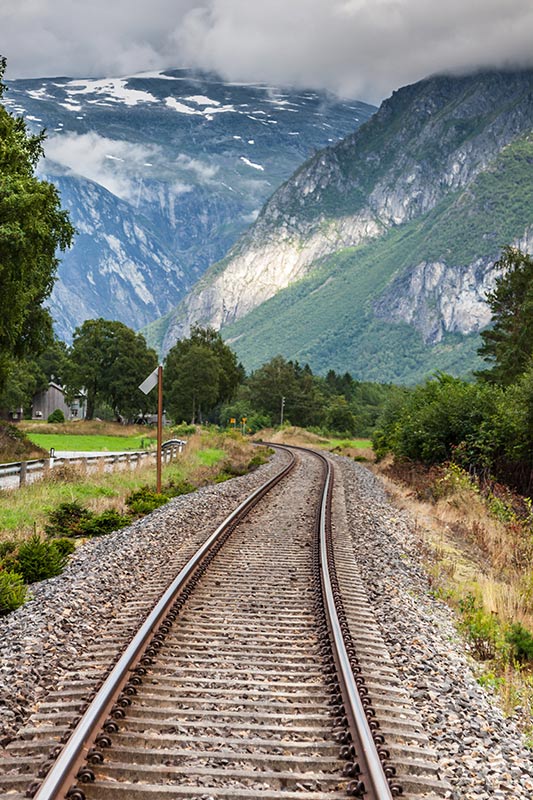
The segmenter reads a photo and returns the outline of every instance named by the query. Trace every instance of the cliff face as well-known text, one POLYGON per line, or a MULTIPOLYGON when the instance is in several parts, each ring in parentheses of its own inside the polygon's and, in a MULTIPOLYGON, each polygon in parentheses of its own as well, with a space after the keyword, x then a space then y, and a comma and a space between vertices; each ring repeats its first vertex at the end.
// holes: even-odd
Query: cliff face
POLYGON ((48 78, 11 81, 3 102, 14 115, 23 116, 31 130, 47 129, 46 156, 40 167, 41 175, 59 186, 64 206, 68 207, 79 233, 72 248, 62 258, 50 303, 59 336, 69 340, 75 327, 88 318, 102 316, 140 328, 171 310, 196 282, 208 266, 223 257, 256 216, 268 196, 317 149, 342 138, 371 116, 376 108, 353 100, 342 100, 320 92, 277 89, 273 87, 225 83, 217 77, 182 69, 119 78, 89 79, 48 78))
MULTIPOLYGON (((389 231, 424 218, 451 198, 461 195, 467 212, 469 187, 491 170, 506 147, 533 130, 533 71, 485 73, 464 77, 435 77, 396 91, 366 124, 335 146, 324 149, 302 166, 269 200, 254 223, 223 261, 211 268, 170 317, 164 343, 165 351, 196 322, 222 327, 233 324, 269 298, 309 274, 338 252, 382 239, 389 231)), ((374 304, 376 317, 393 322, 401 320, 421 331, 427 343, 436 343, 447 330, 468 333, 487 324, 489 317, 483 297, 495 280, 489 268, 506 240, 495 241, 490 253, 455 263, 448 261, 446 241, 437 256, 406 265, 406 270, 374 304)), ((527 219, 523 226, 511 231, 513 241, 526 234, 527 219)), ((483 230, 484 244, 499 234, 494 230, 483 230)), ((455 232, 448 230, 451 242, 455 232)))

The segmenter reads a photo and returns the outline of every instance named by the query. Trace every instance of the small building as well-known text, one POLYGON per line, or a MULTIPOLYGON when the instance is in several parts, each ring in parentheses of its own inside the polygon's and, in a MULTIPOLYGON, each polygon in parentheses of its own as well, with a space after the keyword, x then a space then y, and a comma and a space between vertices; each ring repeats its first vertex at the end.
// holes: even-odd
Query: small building
POLYGON ((47 419, 50 414, 57 409, 61 410, 67 420, 76 419, 84 419, 86 411, 86 399, 84 395, 80 394, 70 403, 66 401, 64 388, 53 381, 50 381, 48 387, 34 396, 32 403, 32 419, 47 419))

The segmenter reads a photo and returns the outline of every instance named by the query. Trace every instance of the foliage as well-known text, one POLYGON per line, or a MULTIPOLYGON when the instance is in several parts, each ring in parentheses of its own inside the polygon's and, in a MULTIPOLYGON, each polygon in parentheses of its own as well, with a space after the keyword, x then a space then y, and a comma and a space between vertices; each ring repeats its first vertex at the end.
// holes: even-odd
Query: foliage
POLYGON ((76 501, 60 503, 56 508, 49 512, 48 516, 49 522, 45 527, 45 531, 49 536, 68 537, 79 536, 83 523, 92 517, 92 513, 76 501))
POLYGON ((184 479, 180 480, 172 479, 167 482, 163 488, 163 491, 166 496, 170 498, 179 496, 190 493, 196 490, 196 486, 189 481, 184 479))
POLYGON ((3 559, 8 555, 12 553, 16 550, 17 544, 15 541, 7 540, 0 542, 0 566, 3 566, 3 559))
POLYGON ((39 535, 35 534, 27 540, 23 542, 18 548, 15 564, 16 570, 23 577, 25 582, 30 583, 47 579, 59 575, 63 570, 66 560, 62 547, 58 548, 54 541, 43 540, 39 535))
MULTIPOLYGON (((19 358, 41 350, 53 339, 50 313, 42 306, 52 289, 58 260, 56 253, 69 247, 74 234, 67 212, 61 209, 59 193, 52 183, 35 178, 35 170, 43 152, 44 132, 37 135, 29 135, 23 118, 13 118, 0 103, 0 283, 2 290, 0 294, 0 390, 4 386, 8 364, 12 358, 19 358)), ((2 80, 6 66, 5 58, 0 58, 0 101, 5 90, 2 80)))
POLYGON ((506 247, 495 266, 504 273, 496 280, 496 288, 487 295, 487 301, 492 313, 493 326, 481 334, 483 343, 478 351, 486 361, 493 362, 492 369, 479 372, 480 376, 491 382, 506 386, 515 382, 524 371, 533 354, 533 258, 512 247, 506 247))
POLYGON ((99 514, 92 515, 85 519, 81 522, 78 535, 85 536, 96 536, 105 535, 125 527, 131 523, 131 517, 128 515, 124 515, 113 509, 109 509, 99 514))
POLYGON ((235 354, 223 341, 219 333, 210 328, 203 328, 193 325, 189 338, 178 341, 168 353, 165 363, 165 391, 166 405, 175 420, 188 419, 193 423, 208 418, 218 404, 230 400, 244 376, 243 370, 238 366, 235 354))
POLYGON ((65 537, 54 539, 54 543, 59 553, 63 556, 67 557, 75 551, 76 547, 75 542, 71 538, 65 537))
POLYGON ((533 636, 519 621, 511 624, 505 635, 506 641, 510 645, 512 658, 519 662, 533 662, 533 636))
POLYGON ((165 394, 167 398, 166 405, 174 419, 188 418, 193 424, 197 421, 202 422, 204 418, 216 405, 219 397, 221 368, 214 353, 204 345, 192 343, 187 349, 180 347, 180 341, 169 353, 166 360, 166 371, 165 394))
POLYGON ((125 500, 126 504, 132 513, 138 515, 142 515, 150 513, 157 508, 167 503, 169 498, 166 494, 157 492, 149 486, 144 486, 135 490, 128 495, 125 500))
POLYGON ((474 655, 481 660, 488 660, 494 658, 497 650, 499 634, 499 626, 496 617, 485 611, 479 601, 473 594, 469 593, 466 597, 459 601, 459 608, 462 615, 461 628, 470 642, 474 655))
POLYGON ((4 388, 0 393, 0 408, 6 412, 21 409, 29 409, 34 394, 44 388, 47 383, 45 374, 39 367, 35 360, 22 358, 11 360, 5 372, 4 388))
POLYGON ((23 604, 27 595, 27 590, 22 575, 13 571, 0 569, 0 615, 4 615, 14 610, 23 604))
POLYGON ((22 408, 29 413, 33 398, 36 393, 47 388, 49 381, 61 382, 61 377, 64 373, 67 356, 67 345, 63 342, 56 339, 40 354, 34 352, 30 357, 13 359, 6 366, 4 387, 0 393, 0 406, 5 412, 22 408))
POLYGON ((107 510, 97 514, 84 507, 79 502, 63 502, 48 514, 49 521, 45 528, 47 535, 51 537, 79 537, 103 535, 127 526, 132 521, 128 515, 123 515, 114 510, 107 510))
POLYGON ((458 447, 464 443, 470 443, 472 447, 468 457, 473 461, 482 462, 485 455, 483 451, 487 439, 476 441, 479 434, 489 426, 497 408, 500 395, 499 390, 488 385, 469 383, 448 375, 438 374, 433 378, 405 395, 403 399, 396 397, 385 411, 373 439, 376 454, 381 457, 387 452, 391 452, 399 458, 416 460, 426 464, 432 464, 450 460, 458 447))
POLYGON ((63 411, 60 409, 56 409, 47 417, 47 422, 52 424, 55 423, 65 423, 65 417, 63 411))
POLYGON ((184 422, 180 424, 175 425, 170 428, 170 432, 172 435, 172 437, 180 438, 185 436, 192 435, 196 433, 196 426, 188 424, 184 422))
POLYGON ((124 417, 132 420, 139 412, 147 413, 155 402, 137 388, 157 366, 158 358, 154 350, 148 348, 142 335, 138 334, 121 322, 109 321, 100 318, 96 320, 87 320, 75 330, 73 341, 65 371, 65 380, 69 395, 72 396, 84 388, 87 394, 87 419, 93 419, 97 402, 108 402, 119 422, 124 417))
POLYGON ((332 431, 339 432, 349 435, 353 434, 356 430, 357 426, 355 418, 344 396, 336 396, 331 402, 326 414, 325 423, 328 429, 332 431))

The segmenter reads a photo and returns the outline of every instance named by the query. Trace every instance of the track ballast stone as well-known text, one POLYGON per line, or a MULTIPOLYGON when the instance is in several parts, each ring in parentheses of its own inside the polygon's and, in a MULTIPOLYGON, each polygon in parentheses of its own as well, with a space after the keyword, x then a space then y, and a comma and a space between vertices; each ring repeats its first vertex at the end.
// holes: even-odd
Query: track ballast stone
POLYGON ((250 474, 220 484, 203 487, 193 493, 178 497, 128 527, 108 535, 87 541, 78 547, 64 572, 58 577, 31 586, 32 599, 14 612, 0 619, 0 745, 5 746, 29 716, 38 701, 67 675, 102 636, 102 632, 109 634, 128 604, 131 627, 145 616, 152 602, 138 603, 138 587, 153 581, 157 574, 163 584, 174 578, 177 564, 183 565, 197 548, 231 511, 253 490, 279 471, 289 457, 277 451, 268 462, 250 474))
MULTIPOLYGON (((533 760, 512 720, 507 720, 478 685, 469 666, 465 645, 454 628, 452 611, 434 598, 419 558, 420 540, 408 516, 391 505, 380 481, 368 470, 341 457, 334 459, 341 468, 345 492, 346 510, 359 569, 393 662, 406 690, 413 698, 432 746, 440 754, 439 770, 453 787, 449 795, 454 800, 482 800, 494 798, 525 800, 533 796, 533 760)), ((0 730, 4 746, 26 720, 41 698, 64 682, 105 631, 106 648, 112 648, 113 630, 123 609, 130 610, 126 624, 132 626, 145 615, 148 605, 135 599, 139 584, 153 584, 162 562, 167 565, 169 574, 160 578, 163 583, 221 521, 252 490, 278 470, 285 457, 279 453, 254 473, 174 500, 128 528, 81 545, 63 576, 32 586, 33 600, 0 621, 0 730)), ((3 749, 0 759, 9 753, 3 749)))
POLYGON ((434 597, 420 558, 420 539, 413 520, 389 502, 382 482, 366 468, 346 458, 336 457, 335 462, 342 471, 346 501, 346 509, 359 569, 393 661, 417 707, 432 745, 438 753, 441 774, 452 786, 451 800, 530 800, 533 796, 533 753, 524 746, 521 734, 511 719, 506 719, 491 697, 479 686, 471 669, 465 643, 456 630, 453 613, 448 606, 434 597))

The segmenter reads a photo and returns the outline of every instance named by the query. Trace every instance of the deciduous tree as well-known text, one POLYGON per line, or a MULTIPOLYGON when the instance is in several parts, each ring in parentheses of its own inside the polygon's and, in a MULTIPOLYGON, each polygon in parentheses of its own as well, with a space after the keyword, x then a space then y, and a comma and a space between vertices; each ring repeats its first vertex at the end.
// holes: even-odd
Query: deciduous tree
POLYGON ((492 368, 479 372, 478 376, 492 383, 504 386, 514 383, 526 369, 533 354, 533 258, 515 248, 505 247, 500 260, 494 265, 505 271, 497 281, 495 290, 486 297, 492 312, 493 326, 480 334, 484 342, 478 352, 487 361, 493 364, 492 368))
POLYGON ((185 419, 194 422, 208 416, 219 404, 231 400, 244 377, 244 370, 238 363, 234 352, 224 342, 218 332, 211 328, 204 328, 193 326, 189 337, 178 341, 167 355, 165 363, 165 403, 171 415, 178 421, 185 419))
MULTIPOLYGON (((5 381, 9 363, 12 358, 35 354, 52 340, 51 314, 42 306, 52 289, 58 263, 57 252, 70 246, 74 232, 67 212, 61 209, 60 196, 52 183, 35 178, 35 169, 43 151, 44 132, 37 135, 30 135, 22 118, 14 118, 0 103, 0 388, 5 381)), ((0 101, 6 89, 2 81, 6 65, 6 60, 0 57, 0 101)))
POLYGON ((144 337, 118 321, 110 321, 100 318, 95 320, 88 320, 75 330, 66 371, 66 384, 70 395, 85 389, 87 396, 87 419, 93 419, 96 403, 102 401, 109 404, 118 418, 123 417, 131 418, 140 412, 145 412, 155 403, 137 388, 157 365, 158 361, 156 352, 147 346, 144 337))

